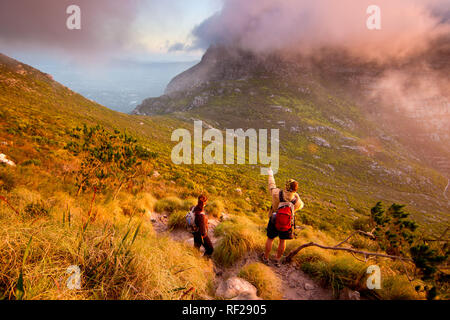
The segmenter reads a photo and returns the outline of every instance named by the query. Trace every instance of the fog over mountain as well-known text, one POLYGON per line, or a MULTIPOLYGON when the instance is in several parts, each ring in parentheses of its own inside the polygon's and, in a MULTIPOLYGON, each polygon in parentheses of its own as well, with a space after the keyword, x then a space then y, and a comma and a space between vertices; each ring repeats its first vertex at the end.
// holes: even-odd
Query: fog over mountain
POLYGON ((310 53, 323 47, 335 47, 346 50, 354 56, 366 59, 386 61, 395 58, 403 58, 426 50, 433 39, 449 32, 450 26, 448 19, 448 0, 400 0, 396 1, 380 0, 375 4, 381 8, 381 30, 373 31, 367 29, 366 22, 369 15, 365 13, 367 8, 375 3, 366 0, 358 1, 347 0, 339 1, 328 0, 314 1, 282 0, 251 0, 243 2, 238 0, 225 0, 223 9, 196 27, 192 34, 197 38, 196 46, 207 48, 212 44, 229 45, 256 52, 284 51, 310 53))

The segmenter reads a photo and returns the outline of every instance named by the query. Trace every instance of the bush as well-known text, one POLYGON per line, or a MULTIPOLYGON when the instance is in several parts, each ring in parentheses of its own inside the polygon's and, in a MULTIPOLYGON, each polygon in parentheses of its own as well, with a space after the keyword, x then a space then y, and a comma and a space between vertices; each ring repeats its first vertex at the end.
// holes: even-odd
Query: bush
POLYGON ((182 211, 174 211, 170 216, 168 222, 168 226, 171 228, 186 228, 187 226, 185 216, 186 218, 186 212, 182 211))
POLYGON ((49 216, 49 211, 48 209, 42 201, 37 201, 39 202, 32 202, 25 206, 24 211, 25 216, 32 218, 45 217, 49 216))
POLYGON ((258 296, 266 300, 282 300, 281 283, 281 279, 273 272, 271 268, 263 264, 257 262, 244 266, 240 271, 238 276, 245 279, 256 287, 258 296))
POLYGON ((306 273, 321 281, 324 287, 331 287, 336 298, 339 297, 340 290, 341 290, 345 287, 353 288, 358 288, 362 285, 356 282, 358 279, 361 280, 365 274, 366 268, 365 264, 357 261, 352 257, 341 255, 343 256, 333 256, 327 260, 321 260, 312 259, 311 261, 307 261, 301 264, 301 269, 306 273))
POLYGON ((151 194, 147 193, 140 193, 136 195, 136 207, 142 210, 152 212, 154 211, 155 203, 157 202, 156 200, 151 194))
POLYGON ((24 166, 31 166, 29 165, 40 166, 41 164, 41 160, 37 159, 32 159, 24 161, 21 165, 24 166))
POLYGON ((183 201, 182 209, 185 210, 190 210, 190 208, 197 205, 197 199, 192 197, 190 197, 184 200, 183 201))
POLYGON ((352 224, 353 229, 356 230, 360 230, 365 232, 369 232, 370 230, 369 222, 369 218, 365 217, 362 217, 355 219, 352 224))
POLYGON ((183 201, 177 197, 175 196, 171 196, 158 200, 156 203, 154 208, 156 212, 161 213, 165 212, 170 214, 177 210, 179 210, 183 208, 183 201))
POLYGON ((419 294, 414 290, 414 285, 410 283, 406 276, 402 275, 396 275, 394 276, 389 276, 382 280, 381 289, 377 291, 381 298, 387 300, 416 300, 421 298, 419 294))
POLYGON ((15 188, 15 181, 13 176, 10 172, 6 171, 0 171, 0 190, 4 190, 8 192, 15 188))
POLYGON ((223 237, 215 248, 213 256, 216 262, 226 267, 232 265, 251 251, 256 251, 260 252, 263 250, 264 238, 263 233, 259 230, 258 226, 245 217, 233 217, 233 218, 218 225, 215 230, 215 235, 223 237))
POLYGON ((224 205, 222 200, 218 199, 212 201, 207 204, 205 211, 212 216, 219 219, 221 218, 222 214, 224 211, 224 205))

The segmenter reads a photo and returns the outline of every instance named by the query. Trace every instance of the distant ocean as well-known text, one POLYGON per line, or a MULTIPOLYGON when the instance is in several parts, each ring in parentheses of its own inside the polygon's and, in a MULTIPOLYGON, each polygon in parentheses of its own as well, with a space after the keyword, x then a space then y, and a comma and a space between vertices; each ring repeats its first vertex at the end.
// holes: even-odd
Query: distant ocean
POLYGON ((125 113, 129 113, 146 98, 153 97, 157 97, 163 94, 167 85, 173 77, 195 65, 198 61, 186 62, 144 63, 131 61, 120 61, 98 70, 92 71, 71 66, 53 63, 45 63, 32 66, 52 75, 55 80, 86 97, 99 103, 111 109, 125 113))

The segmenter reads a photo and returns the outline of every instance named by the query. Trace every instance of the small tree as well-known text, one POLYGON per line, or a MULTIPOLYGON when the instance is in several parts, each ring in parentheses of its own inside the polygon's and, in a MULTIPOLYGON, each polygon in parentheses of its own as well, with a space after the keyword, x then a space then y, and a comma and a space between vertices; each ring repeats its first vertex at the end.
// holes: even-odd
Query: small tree
POLYGON ((116 189, 114 194, 116 196, 124 184, 139 175, 143 173, 142 161, 156 156, 138 144, 136 139, 125 133, 115 130, 113 135, 98 125, 90 128, 85 125, 82 128, 76 127, 71 134, 72 140, 65 147, 76 156, 80 156, 82 160, 80 168, 76 173, 76 184, 78 188, 78 194, 90 187, 94 187, 100 190, 104 189, 106 185, 112 186, 116 189))
POLYGON ((403 212, 404 205, 392 204, 390 208, 386 211, 382 208, 382 203, 378 202, 371 210, 371 222, 375 229, 373 233, 381 249, 392 255, 404 255, 408 253, 409 248, 413 242, 415 237, 414 233, 418 226, 415 222, 408 219, 409 213, 403 212))
POLYGON ((404 205, 393 204, 386 212, 381 202, 378 202, 371 210, 370 220, 369 224, 372 229, 372 233, 361 230, 357 230, 350 235, 344 240, 333 246, 325 246, 317 243, 311 242, 303 244, 290 252, 284 261, 289 263, 295 255, 305 248, 315 246, 326 250, 343 251, 349 252, 354 255, 358 254, 362 255, 366 258, 372 256, 393 259, 409 263, 414 263, 416 271, 427 285, 422 289, 419 285, 416 290, 425 290, 428 299, 434 299, 440 290, 443 292, 449 289, 449 274, 445 272, 447 260, 449 255, 448 242, 444 237, 449 228, 437 239, 426 239, 417 235, 416 230, 418 226, 415 222, 409 219, 409 213, 403 212, 404 205), (378 246, 388 254, 373 252, 359 250, 341 246, 358 234, 364 235, 377 242, 378 246))
MULTIPOLYGON (((447 261, 449 253, 447 241, 440 239, 431 239, 419 238, 416 232, 418 225, 413 221, 409 219, 409 213, 404 212, 403 205, 394 204, 386 211, 384 210, 381 202, 378 202, 371 210, 371 222, 375 228, 374 233, 375 239, 380 247, 389 254, 398 256, 411 257, 416 267, 421 279, 430 285, 424 287, 428 299, 435 299, 439 289, 448 282, 449 276, 440 270, 438 266, 447 261)), ((416 288, 418 291, 422 288, 416 288)), ((444 234, 439 238, 443 238, 444 234)))

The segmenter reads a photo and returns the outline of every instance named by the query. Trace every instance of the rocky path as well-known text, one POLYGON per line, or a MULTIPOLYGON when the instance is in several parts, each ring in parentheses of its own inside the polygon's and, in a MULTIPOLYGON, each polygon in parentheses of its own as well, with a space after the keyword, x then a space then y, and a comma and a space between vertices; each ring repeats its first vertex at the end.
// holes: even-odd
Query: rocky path
POLYGON ((330 300, 334 299, 331 290, 322 288, 315 283, 312 279, 303 272, 290 265, 283 265, 279 267, 272 267, 275 273, 277 273, 282 280, 283 296, 283 300, 330 300))
MULTIPOLYGON (((282 281, 282 291, 284 300, 329 300, 334 299, 333 294, 331 290, 322 288, 318 285, 306 274, 291 264, 278 267, 274 266, 273 263, 269 263, 269 267, 279 276, 282 281)), ((186 243, 193 246, 193 238, 190 232, 183 229, 177 229, 171 230, 168 226, 168 215, 154 213, 151 217, 151 221, 156 232, 160 234, 164 234, 168 233, 173 240, 186 243)), ((216 274, 215 282, 216 288, 229 279, 237 276, 241 268, 247 264, 254 262, 261 262, 256 253, 252 252, 243 259, 230 268, 224 268, 214 264, 214 270, 216 274)), ((209 221, 209 234, 214 246, 220 239, 214 236, 214 231, 216 227, 220 222, 211 218, 209 221)), ((252 299, 251 294, 247 299, 252 299)), ((240 297, 246 299, 245 295, 240 297)), ((253 298, 257 298, 255 295, 253 298)))

